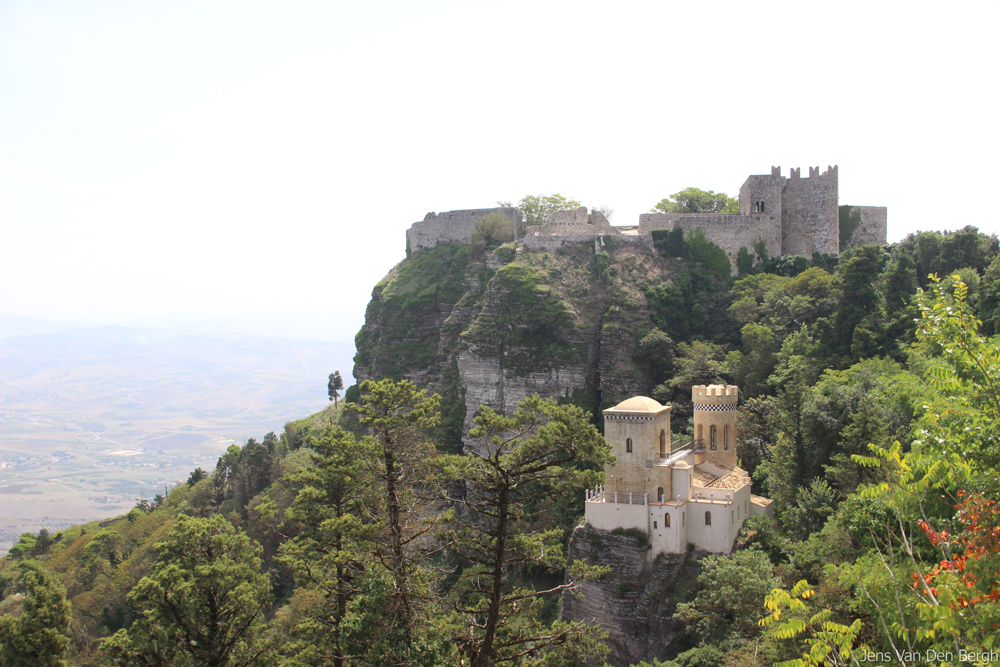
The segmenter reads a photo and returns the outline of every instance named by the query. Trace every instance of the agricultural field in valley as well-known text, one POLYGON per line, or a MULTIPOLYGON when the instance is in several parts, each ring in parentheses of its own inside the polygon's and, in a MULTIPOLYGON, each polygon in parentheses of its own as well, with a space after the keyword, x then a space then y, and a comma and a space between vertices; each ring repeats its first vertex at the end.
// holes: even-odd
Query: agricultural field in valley
POLYGON ((181 335, 115 326, 12 337, 0 340, 0 554, 10 547, 20 534, 45 527, 54 533, 69 525, 124 514, 141 498, 150 499, 165 488, 184 482, 195 468, 213 469, 220 453, 252 437, 260 440, 268 431, 280 432, 285 422, 320 410, 326 403, 326 376, 335 369, 350 379, 352 344, 265 338, 181 335))

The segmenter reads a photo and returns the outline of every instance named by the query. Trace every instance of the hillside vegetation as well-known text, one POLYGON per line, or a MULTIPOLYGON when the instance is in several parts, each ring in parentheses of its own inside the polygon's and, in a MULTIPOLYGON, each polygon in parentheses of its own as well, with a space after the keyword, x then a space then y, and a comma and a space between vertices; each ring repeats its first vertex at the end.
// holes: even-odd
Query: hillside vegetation
POLYGON ((982 651, 995 648, 1000 617, 1000 484, 1000 339, 1000 266, 997 239, 967 230, 916 234, 891 247, 856 247, 835 258, 753 257, 735 279, 721 265, 717 249, 698 235, 658 234, 655 249, 578 244, 547 252, 498 247, 475 257, 462 245, 414 253, 376 286, 357 345, 358 386, 349 388, 344 403, 226 452, 212 471, 195 470, 187 483, 115 520, 22 536, 0 568, 0 663, 95 665, 573 665, 604 653, 600 629, 559 619, 559 599, 586 578, 602 576, 600 562, 566 563, 567 542, 582 516, 583 490, 597 484, 609 452, 598 431, 600 409, 636 393, 674 404, 674 430, 689 429, 691 385, 726 381, 741 386, 739 456, 758 493, 775 499, 777 520, 749 519, 732 556, 703 559, 697 587, 676 593, 670 627, 684 634, 677 654, 649 656, 655 665, 916 664, 909 654, 982 651), (500 394, 484 392, 485 378, 499 378, 500 394), (526 398, 537 387, 553 399, 526 398))

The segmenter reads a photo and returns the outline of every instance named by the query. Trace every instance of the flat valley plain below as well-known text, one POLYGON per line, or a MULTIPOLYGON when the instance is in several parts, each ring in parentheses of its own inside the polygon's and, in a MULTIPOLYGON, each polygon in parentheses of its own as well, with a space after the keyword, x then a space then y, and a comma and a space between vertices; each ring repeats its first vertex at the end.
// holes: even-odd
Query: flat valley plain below
POLYGON ((0 555, 10 548, 21 534, 46 528, 53 534, 71 525, 125 514, 140 499, 150 500, 165 489, 184 482, 196 467, 213 470, 219 457, 232 444, 242 445, 247 438, 261 439, 270 431, 280 433, 285 423, 322 410, 327 404, 327 375, 338 369, 349 385, 354 344, 244 336, 188 335, 121 327, 96 327, 0 338, 0 555))

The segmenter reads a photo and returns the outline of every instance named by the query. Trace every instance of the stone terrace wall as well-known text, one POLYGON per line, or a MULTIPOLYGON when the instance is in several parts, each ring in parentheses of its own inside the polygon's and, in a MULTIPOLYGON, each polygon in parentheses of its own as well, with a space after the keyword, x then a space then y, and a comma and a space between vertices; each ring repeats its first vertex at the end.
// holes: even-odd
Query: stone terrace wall
POLYGON ((426 248, 432 248, 441 243, 467 243, 477 220, 489 213, 498 212, 504 215, 516 225, 521 225, 522 215, 518 208, 495 208, 451 211, 438 214, 433 212, 427 214, 423 220, 412 225, 406 233, 407 242, 411 252, 426 248))
POLYGON ((576 243, 587 242, 593 242, 596 234, 590 233, 588 234, 580 234, 553 236, 541 235, 537 236, 531 235, 526 235, 521 241, 526 248, 537 249, 552 251, 564 246, 576 243))
POLYGON ((780 256, 782 247, 780 222, 773 216, 762 214, 746 216, 735 214, 657 214, 640 214, 639 233, 645 235, 654 230, 668 230, 680 228, 689 231, 699 227, 704 230, 706 237, 725 251, 734 267, 740 248, 745 247, 752 253, 754 240, 763 239, 769 256, 780 256))
POLYGON ((874 206, 856 206, 852 208, 852 214, 861 213, 861 223, 848 241, 848 245, 853 246, 869 244, 885 244, 887 240, 887 208, 874 206))

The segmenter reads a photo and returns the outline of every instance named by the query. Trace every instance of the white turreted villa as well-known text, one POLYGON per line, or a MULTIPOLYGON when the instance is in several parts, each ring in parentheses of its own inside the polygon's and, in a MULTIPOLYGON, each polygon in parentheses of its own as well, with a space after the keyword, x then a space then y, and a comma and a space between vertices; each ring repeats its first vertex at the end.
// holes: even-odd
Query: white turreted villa
POLYGON ((718 385, 692 387, 695 436, 692 441, 674 444, 671 439, 670 420, 671 408, 647 397, 634 397, 604 411, 606 438, 617 461, 605 465, 605 484, 587 492, 586 521, 595 528, 609 531, 618 528, 637 529, 649 535, 651 560, 662 553, 683 553, 691 543, 696 549, 725 554, 730 552, 744 520, 752 514, 773 514, 772 500, 752 495, 749 475, 736 464, 736 426, 738 387, 718 385))

